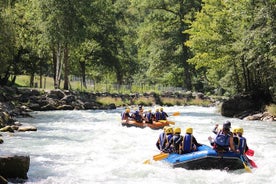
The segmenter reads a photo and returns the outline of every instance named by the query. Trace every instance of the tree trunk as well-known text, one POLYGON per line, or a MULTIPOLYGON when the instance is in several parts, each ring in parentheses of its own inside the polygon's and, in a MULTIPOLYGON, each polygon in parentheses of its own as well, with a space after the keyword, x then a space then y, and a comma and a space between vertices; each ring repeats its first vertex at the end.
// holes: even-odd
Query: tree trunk
POLYGON ((80 61, 79 63, 80 63, 81 70, 82 82, 84 87, 87 88, 86 81, 86 77, 85 79, 86 74, 85 69, 85 61, 83 62, 80 61))
POLYGON ((61 88, 60 87, 60 83, 62 67, 62 57, 63 59, 62 54, 63 56, 62 51, 62 49, 60 44, 58 44, 57 47, 57 49, 53 48, 53 56, 54 72, 54 85, 55 89, 61 88))
POLYGON ((68 90, 69 88, 69 76, 68 78, 69 74, 69 51, 68 46, 69 45, 65 44, 64 53, 64 90, 68 90))
POLYGON ((32 87, 34 87, 34 73, 31 73, 30 78, 30 82, 29 86, 32 87))

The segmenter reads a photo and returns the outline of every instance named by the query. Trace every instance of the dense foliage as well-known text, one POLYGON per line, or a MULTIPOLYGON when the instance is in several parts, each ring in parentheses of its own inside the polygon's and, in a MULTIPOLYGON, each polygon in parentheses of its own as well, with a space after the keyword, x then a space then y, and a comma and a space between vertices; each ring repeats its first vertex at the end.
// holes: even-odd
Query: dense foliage
POLYGON ((34 76, 52 76, 56 88, 70 89, 69 75, 81 76, 84 86, 86 86, 86 79, 92 79, 97 82, 105 82, 116 83, 120 85, 133 83, 156 84, 162 84, 170 86, 181 87, 185 89, 221 94, 226 93, 231 94, 261 90, 275 97, 276 63, 276 0, 157 0, 153 1, 143 0, 4 0, 0 2, 0 60, 1 64, 0 73, 0 85, 13 84, 17 76, 23 74, 31 76, 30 81, 30 86, 34 85, 34 76), (59 86, 62 79, 64 86, 59 86))

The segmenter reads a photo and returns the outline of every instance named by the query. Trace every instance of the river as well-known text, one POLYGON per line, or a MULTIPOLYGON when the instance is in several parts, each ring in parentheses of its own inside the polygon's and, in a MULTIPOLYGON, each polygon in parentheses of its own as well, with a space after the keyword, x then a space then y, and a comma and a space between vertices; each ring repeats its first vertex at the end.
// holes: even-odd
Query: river
MULTIPOLYGON (((0 145, 0 155, 9 154, 30 155, 31 162, 26 183, 31 184, 95 184, 103 183, 108 184, 142 184, 146 183, 171 184, 188 184, 247 183, 251 184, 270 183, 276 183, 276 174, 274 166, 276 165, 276 126, 275 122, 247 121, 231 118, 222 117, 217 111, 215 107, 177 106, 172 107, 163 107, 168 114, 179 111, 180 116, 170 116, 169 120, 174 121, 176 126, 181 127, 184 134, 186 127, 192 127, 194 131, 194 135, 199 143, 209 144, 207 137, 214 134, 211 131, 216 122, 221 124, 226 120, 230 120, 233 128, 239 126, 244 127, 244 135, 247 139, 248 145, 251 149, 255 151, 255 155, 251 158, 258 165, 258 169, 252 169, 253 173, 247 173, 243 169, 229 172, 218 170, 188 170, 181 168, 174 169, 169 165, 161 161, 153 162, 149 165, 143 164, 144 161, 159 153, 155 145, 157 139, 161 130, 152 130, 148 128, 143 129, 132 127, 129 128, 121 126, 120 119, 120 113, 124 110, 122 109, 103 111, 98 110, 96 111, 89 110, 83 111, 61 111, 31 112, 33 118, 21 118, 17 120, 26 125, 35 125, 39 130, 35 132, 17 132, 13 134, 7 133, 3 133, 4 144, 0 145)), ((145 110, 150 109, 155 110, 154 107, 145 107, 145 110)))

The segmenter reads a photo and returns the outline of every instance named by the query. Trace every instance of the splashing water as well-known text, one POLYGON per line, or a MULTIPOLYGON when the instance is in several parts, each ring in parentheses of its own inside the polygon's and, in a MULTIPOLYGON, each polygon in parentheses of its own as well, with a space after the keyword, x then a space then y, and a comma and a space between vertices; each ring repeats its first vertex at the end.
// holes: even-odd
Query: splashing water
MULTIPOLYGON (((144 161, 159 153, 155 145, 159 134, 163 130, 152 130, 148 128, 143 129, 132 127, 129 128, 121 126, 120 119, 120 115, 123 109, 119 109, 106 111, 62 111, 32 112, 33 118, 23 118, 18 120, 22 123, 37 126, 38 132, 17 132, 13 134, 3 133, 4 144, 0 145, 0 155, 10 154, 25 155, 30 155, 31 161, 30 169, 28 173, 29 178, 26 183, 32 183, 47 184, 52 183, 65 184, 76 184, 99 183, 111 184, 115 183, 126 184, 156 183, 185 184, 193 183, 204 184, 210 184, 223 182, 234 183, 248 183, 252 184, 267 183, 276 183, 276 177, 274 169, 276 153, 276 135, 275 137, 276 126, 275 122, 247 121, 231 118, 226 118, 217 113, 215 107, 176 106, 174 107, 163 107, 168 114, 179 111, 180 116, 170 116, 169 120, 174 121, 176 126, 180 127, 183 133, 186 127, 193 127, 194 131, 194 135, 199 143, 205 144, 209 144, 207 137, 213 134, 211 131, 215 123, 223 123, 226 119, 232 121, 232 127, 236 127, 240 126, 244 128, 244 135, 247 139, 249 148, 255 150, 255 155, 251 158, 258 165, 258 169, 253 169, 253 173, 247 173, 243 170, 229 172, 217 170, 188 170, 181 168, 173 168, 165 162, 159 161, 144 165, 144 161)), ((146 107, 150 109, 154 110, 154 107, 146 107)))

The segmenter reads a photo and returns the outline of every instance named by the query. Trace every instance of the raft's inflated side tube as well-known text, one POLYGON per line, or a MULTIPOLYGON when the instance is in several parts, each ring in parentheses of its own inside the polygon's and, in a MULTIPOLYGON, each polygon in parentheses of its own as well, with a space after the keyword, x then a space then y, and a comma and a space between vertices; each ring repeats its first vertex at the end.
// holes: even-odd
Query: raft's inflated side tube
POLYGON ((131 120, 127 122, 126 121, 122 121, 122 126, 131 127, 135 127, 144 128, 148 127, 155 130, 163 129, 164 126, 169 126, 169 122, 153 122, 152 124, 146 123, 140 123, 133 120, 131 120))
POLYGON ((178 154, 170 154, 168 158, 164 160, 169 163, 175 168, 179 167, 184 168, 190 170, 205 169, 203 170, 218 169, 223 169, 232 170, 243 169, 244 167, 239 154, 236 154, 232 152, 222 153, 224 154, 219 154, 209 146, 205 145, 201 145, 203 146, 198 147, 198 151, 197 151, 190 153, 180 155, 178 154))

